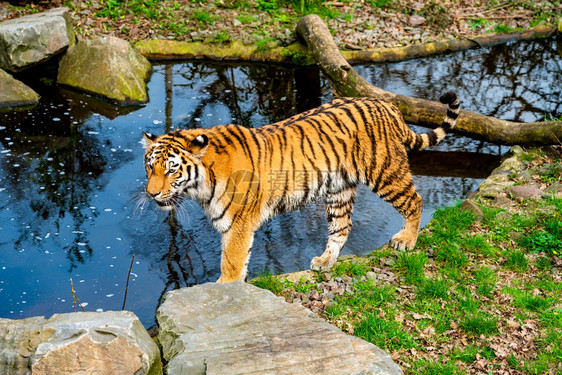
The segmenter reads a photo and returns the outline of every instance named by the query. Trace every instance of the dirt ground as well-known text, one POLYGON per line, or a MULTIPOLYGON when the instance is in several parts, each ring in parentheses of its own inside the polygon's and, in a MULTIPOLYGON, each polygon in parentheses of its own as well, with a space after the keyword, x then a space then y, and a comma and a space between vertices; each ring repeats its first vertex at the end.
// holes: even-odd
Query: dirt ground
MULTIPOLYGON (((59 6, 68 6, 72 11, 75 28, 80 37, 88 37, 97 34, 109 34, 133 41, 154 38, 222 43, 238 39, 247 44, 255 44, 264 49, 277 45, 286 45, 295 41, 294 30, 296 23, 303 13, 295 9, 296 0, 147 0, 98 0, 76 1, 48 0, 32 1, 21 0, 9 3, 0 1, 0 20, 12 18, 59 6)), ((456 38, 471 38, 475 36, 514 32, 545 23, 556 23, 562 10, 559 1, 511 0, 389 0, 331 1, 309 0, 304 3, 317 4, 305 12, 318 14, 325 19, 340 48, 355 50, 392 47, 456 38)))

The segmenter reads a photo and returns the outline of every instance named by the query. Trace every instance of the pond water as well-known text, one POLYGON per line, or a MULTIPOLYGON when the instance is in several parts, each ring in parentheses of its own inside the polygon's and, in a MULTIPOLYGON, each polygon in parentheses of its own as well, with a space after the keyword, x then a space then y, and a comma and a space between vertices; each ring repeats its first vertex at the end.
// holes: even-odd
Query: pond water
MULTIPOLYGON (((177 128, 208 127, 226 122, 255 127, 280 120, 331 100, 330 87, 317 69, 250 64, 186 63, 156 64, 149 83, 150 102, 146 106, 130 108, 118 107, 53 86, 53 71, 32 72, 21 78, 42 94, 41 104, 30 110, 0 111, 0 317, 12 319, 74 311, 70 281, 71 277, 77 295, 87 311, 121 310, 130 261, 135 253, 126 308, 134 311, 147 327, 153 325, 155 311, 164 293, 174 288, 216 280, 220 273, 220 239, 197 204, 188 202, 178 215, 171 217, 151 203, 138 206, 145 182, 140 131, 160 134, 177 128)), ((543 40, 395 63, 357 66, 359 73, 378 86, 397 93, 435 99, 448 89, 458 92, 464 108, 510 120, 532 121, 542 119, 545 113, 561 116, 562 61, 556 40, 543 40)), ((509 148, 452 135, 436 148, 411 155, 415 183, 425 202, 422 225, 427 224, 436 208, 453 203, 476 189, 478 185, 498 163, 499 155, 509 148)), ((249 270, 251 276, 267 270, 277 273, 307 269, 311 258, 322 254, 327 238, 326 220, 322 205, 311 205, 301 211, 278 216, 262 227, 255 239, 249 270)), ((402 218, 390 206, 365 189, 360 189, 353 217, 354 227, 343 253, 363 255, 383 244, 400 228, 402 218)))

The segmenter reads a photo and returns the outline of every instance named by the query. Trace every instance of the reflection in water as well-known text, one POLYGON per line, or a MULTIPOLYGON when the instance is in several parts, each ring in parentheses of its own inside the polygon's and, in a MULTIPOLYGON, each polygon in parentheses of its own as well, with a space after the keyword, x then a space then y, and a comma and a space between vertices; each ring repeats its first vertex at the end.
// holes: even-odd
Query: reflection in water
MULTIPOLYGON (((176 128, 207 127, 224 123, 235 123, 254 127, 277 121, 329 101, 331 88, 315 68, 288 69, 280 66, 184 63, 156 65, 149 85, 150 103, 143 107, 119 107, 51 86, 43 86, 50 79, 25 80, 42 94, 42 102, 35 109, 16 112, 0 112, 0 279, 0 317, 16 318, 72 311, 72 298, 68 278, 73 277, 77 294, 88 310, 120 310, 131 255, 136 253, 126 306, 137 314, 146 325, 152 325, 156 308, 166 290, 216 280, 220 273, 220 239, 197 204, 186 202, 184 211, 171 216, 158 210, 150 201, 135 210, 145 182, 140 141, 141 130, 160 134, 176 128)), ((560 117, 560 83, 561 59, 556 53, 555 41, 549 40, 487 50, 473 50, 421 60, 358 67, 359 72, 378 86, 402 94, 433 98, 450 89, 459 92, 465 108, 502 118, 529 121, 540 119, 546 111, 560 117)), ((499 146, 452 135, 436 148, 411 155, 415 183, 425 202, 422 224, 429 222, 433 210, 469 194, 499 161, 499 146)), ((322 253, 327 240, 327 226, 323 205, 313 204, 300 211, 281 215, 270 221, 256 234, 250 267, 250 276, 268 269, 277 272, 289 272, 307 268, 311 258, 322 253)), ((385 243, 402 225, 400 214, 365 188, 361 186, 353 215, 354 227, 343 253, 363 254, 385 243)), ((414 127, 420 133, 428 130, 414 127)))
POLYGON ((451 88, 455 90, 461 99, 463 108, 490 116, 513 121, 530 122, 543 120, 546 112, 558 116, 562 115, 562 60, 558 51, 562 42, 554 39, 546 39, 532 42, 502 45, 493 48, 473 49, 424 59, 412 60, 390 64, 381 64, 357 67, 357 71, 368 81, 377 86, 400 94, 423 98, 434 99, 451 88))

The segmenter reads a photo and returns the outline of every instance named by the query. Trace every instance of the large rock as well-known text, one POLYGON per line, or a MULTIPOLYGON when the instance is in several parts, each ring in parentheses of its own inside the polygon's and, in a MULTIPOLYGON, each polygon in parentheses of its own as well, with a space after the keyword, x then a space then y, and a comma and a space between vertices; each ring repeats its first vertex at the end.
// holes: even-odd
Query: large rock
POLYGON ((0 68, 13 72, 17 72, 41 63, 62 52, 75 43, 75 38, 69 9, 62 7, 39 13, 5 21, 0 23, 0 68))
POLYGON ((226 284, 210 283, 168 292, 165 301, 157 311, 157 318, 160 328, 159 339, 162 345, 164 358, 168 361, 165 371, 169 374, 317 374, 402 374, 400 368, 391 360, 390 356, 377 347, 361 339, 348 335, 320 319, 299 304, 289 304, 270 292, 242 282, 226 284))
POLYGON ((7 107, 11 107, 36 104, 39 100, 39 96, 36 92, 20 81, 16 80, 9 74, 1 69, 0 70, 0 108, 7 107))
POLYGON ((91 40, 82 40, 68 50, 67 54, 61 59, 58 74, 57 83, 84 92, 99 96, 119 104, 128 105, 144 104, 148 101, 146 83, 152 68, 148 60, 132 47, 127 41, 114 37, 105 37, 99 36, 91 40))
POLYGON ((554 196, 554 198, 562 198, 562 184, 558 182, 555 182, 547 188, 545 190, 543 196, 546 197, 554 196))
POLYGON ((159 350, 133 312, 124 312, 82 313, 56 314, 47 320, 42 317, 38 317, 20 320, 0 319, 0 374, 47 374, 137 374, 161 374, 162 370, 159 350))

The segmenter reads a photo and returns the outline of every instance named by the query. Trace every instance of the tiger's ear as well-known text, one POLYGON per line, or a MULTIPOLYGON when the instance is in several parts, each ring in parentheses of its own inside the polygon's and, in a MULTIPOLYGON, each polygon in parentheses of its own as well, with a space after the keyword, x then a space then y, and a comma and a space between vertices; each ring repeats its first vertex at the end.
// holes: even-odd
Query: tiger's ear
POLYGON ((204 153, 208 145, 209 140, 207 136, 203 134, 201 134, 194 138, 188 145, 188 151, 197 156, 202 156, 204 153))
POLYGON ((154 135, 154 134, 142 132, 143 137, 142 142, 145 148, 149 147, 157 138, 159 136, 154 135))

